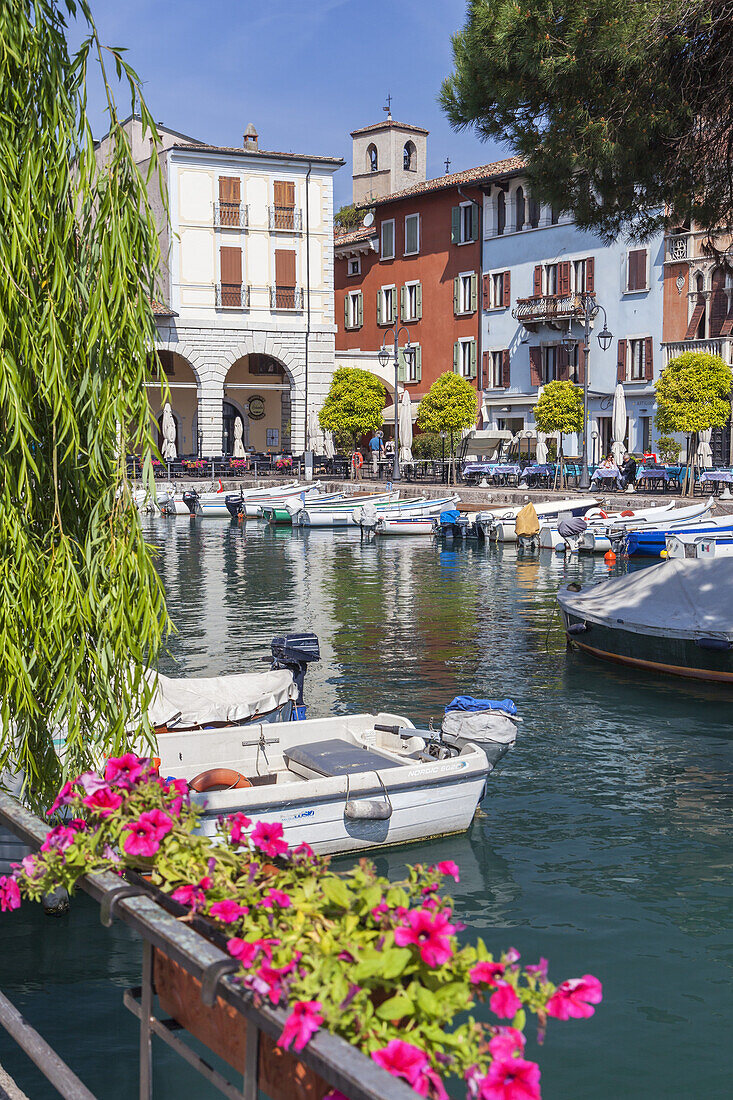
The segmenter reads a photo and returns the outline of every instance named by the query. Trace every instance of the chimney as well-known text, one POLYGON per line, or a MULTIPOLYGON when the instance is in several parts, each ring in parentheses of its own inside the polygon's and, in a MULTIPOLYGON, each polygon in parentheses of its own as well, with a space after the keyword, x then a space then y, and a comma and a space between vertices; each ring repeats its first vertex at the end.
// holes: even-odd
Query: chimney
POLYGON ((258 151, 258 135, 254 126, 251 122, 247 127, 243 137, 243 148, 254 151, 258 151))

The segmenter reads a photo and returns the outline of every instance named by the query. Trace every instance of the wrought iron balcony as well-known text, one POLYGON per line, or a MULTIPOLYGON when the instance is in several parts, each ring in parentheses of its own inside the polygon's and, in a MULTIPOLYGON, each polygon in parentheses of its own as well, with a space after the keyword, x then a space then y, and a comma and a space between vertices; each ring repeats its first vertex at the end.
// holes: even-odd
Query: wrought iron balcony
POLYGON ((246 228, 248 225, 248 206, 237 202, 214 202, 214 226, 217 228, 246 228))
POLYGON ((272 309, 283 310, 303 310, 303 292, 302 288, 270 286, 270 304, 272 309))
POLYGON ((512 312, 513 317, 525 325, 532 324, 552 324, 557 321, 564 321, 578 319, 584 316, 586 301, 595 302, 595 294, 580 293, 563 295, 542 295, 516 299, 517 303, 512 312))
POLYGON ((268 208, 269 212, 269 229, 275 231, 302 232, 302 212, 294 207, 274 205, 268 208))
POLYGON ((223 308, 240 309, 249 307, 250 299, 250 289, 248 285, 240 284, 222 283, 224 284, 216 284, 216 308, 223 308))

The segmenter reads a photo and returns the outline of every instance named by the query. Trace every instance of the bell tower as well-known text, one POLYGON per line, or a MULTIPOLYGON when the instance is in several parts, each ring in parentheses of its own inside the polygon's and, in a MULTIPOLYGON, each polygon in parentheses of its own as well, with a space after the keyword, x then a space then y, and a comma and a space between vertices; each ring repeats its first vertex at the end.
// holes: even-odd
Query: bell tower
POLYGON ((360 205, 426 181, 427 138, 429 131, 424 128, 394 121, 391 114, 391 97, 388 97, 388 105, 384 109, 388 118, 374 124, 352 131, 352 159, 353 203, 360 205))

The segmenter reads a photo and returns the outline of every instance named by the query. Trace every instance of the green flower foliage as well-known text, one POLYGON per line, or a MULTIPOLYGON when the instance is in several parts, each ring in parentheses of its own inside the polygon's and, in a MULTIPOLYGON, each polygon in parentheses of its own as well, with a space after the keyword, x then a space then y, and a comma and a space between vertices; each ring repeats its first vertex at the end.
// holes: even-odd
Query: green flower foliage
POLYGON ((583 431, 583 390, 568 381, 554 381, 545 385, 535 408, 535 420, 538 430, 546 434, 558 432, 562 435, 583 431))
POLYGON ((469 0, 466 26, 453 38, 454 72, 443 84, 441 102, 454 128, 473 127, 480 138, 500 141, 528 160, 528 172, 536 197, 572 214, 576 223, 612 239, 629 226, 638 237, 653 233, 663 222, 667 202, 681 219, 688 215, 708 230, 733 224, 733 142, 733 100, 730 95, 730 72, 733 59, 733 3, 723 0, 469 0))
POLYGON ((355 443, 359 436, 378 430, 382 425, 386 390, 380 380, 367 370, 343 367, 335 371, 327 397, 319 414, 320 427, 325 431, 331 431, 340 439, 347 433, 355 443))
MULTIPOLYGON (((86 3, 58 0, 6 0, 0 7, 0 268, 0 692, 0 771, 25 774, 24 798, 33 805, 48 804, 62 770, 52 742, 52 732, 66 734, 65 775, 85 769, 99 753, 121 751, 138 719, 150 688, 142 679, 142 666, 154 662, 168 624, 162 588, 125 479, 125 454, 154 447, 146 389, 155 329, 150 304, 159 257, 156 229, 141 177, 120 126, 104 66, 109 63, 130 88, 133 108, 154 135, 154 125, 138 94, 138 80, 117 51, 102 51, 86 3), (99 167, 86 111, 87 65, 92 55, 108 95, 110 146, 108 161, 99 167), (64 15, 85 18, 90 34, 76 57, 68 56, 64 15)), ((152 487, 150 457, 145 472, 152 487)))
POLYGON ((477 398, 476 391, 467 380, 452 372, 446 372, 437 378, 419 404, 417 423, 421 431, 439 433, 444 431, 452 435, 465 429, 475 427, 477 415, 477 398))
POLYGON ((725 425, 731 413, 731 370, 719 356, 701 352, 685 352, 668 363, 655 383, 657 405, 656 420, 657 427, 664 432, 682 432, 690 434, 725 425))

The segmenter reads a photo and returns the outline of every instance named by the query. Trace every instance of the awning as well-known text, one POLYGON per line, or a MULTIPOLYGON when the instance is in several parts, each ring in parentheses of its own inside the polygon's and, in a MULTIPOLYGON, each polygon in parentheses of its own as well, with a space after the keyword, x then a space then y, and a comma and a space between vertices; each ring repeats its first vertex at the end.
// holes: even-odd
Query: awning
MULTIPOLYGON (((386 425, 394 425, 395 408, 393 404, 385 407, 383 414, 383 423, 386 425)), ((413 424, 417 418, 419 407, 419 402, 412 401, 411 404, 410 413, 413 424)), ((399 416, 399 406, 398 408, 398 418, 399 416)))

